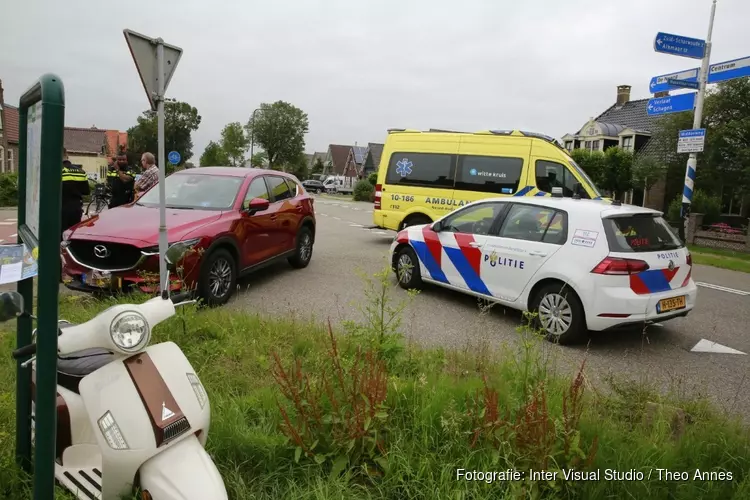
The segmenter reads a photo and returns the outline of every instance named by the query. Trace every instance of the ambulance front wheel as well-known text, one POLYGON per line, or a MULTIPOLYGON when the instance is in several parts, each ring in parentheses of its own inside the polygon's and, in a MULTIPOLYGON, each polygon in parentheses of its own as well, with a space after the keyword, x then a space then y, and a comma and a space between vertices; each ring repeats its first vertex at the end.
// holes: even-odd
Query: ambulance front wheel
POLYGON ((399 285, 405 289, 421 289, 423 285, 418 259, 413 249, 409 246, 405 245, 398 251, 395 259, 396 263, 395 270, 399 285))

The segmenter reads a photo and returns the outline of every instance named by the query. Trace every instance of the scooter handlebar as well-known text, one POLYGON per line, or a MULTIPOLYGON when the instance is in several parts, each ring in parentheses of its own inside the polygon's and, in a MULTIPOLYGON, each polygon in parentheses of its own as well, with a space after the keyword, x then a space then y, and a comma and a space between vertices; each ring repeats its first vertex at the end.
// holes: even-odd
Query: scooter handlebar
POLYGON ((174 305, 188 300, 192 297, 192 293, 190 292, 184 292, 178 294, 172 295, 171 294, 170 299, 174 305))
POLYGON ((12 352, 12 356, 14 359, 18 359, 33 355, 35 355, 37 350, 37 346, 36 342, 31 344, 27 345, 17 349, 12 352))

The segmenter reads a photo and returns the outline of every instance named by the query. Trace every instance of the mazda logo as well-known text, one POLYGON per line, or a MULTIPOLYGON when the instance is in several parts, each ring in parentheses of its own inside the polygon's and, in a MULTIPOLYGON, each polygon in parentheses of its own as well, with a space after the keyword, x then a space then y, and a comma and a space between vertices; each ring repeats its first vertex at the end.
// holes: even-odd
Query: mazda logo
POLYGON ((108 257, 110 255, 110 251, 103 245, 96 245, 94 248, 94 255, 99 258, 103 259, 108 257))
POLYGON ((671 271, 674 270, 675 266, 675 265, 674 261, 670 260, 668 265, 668 269, 671 271))

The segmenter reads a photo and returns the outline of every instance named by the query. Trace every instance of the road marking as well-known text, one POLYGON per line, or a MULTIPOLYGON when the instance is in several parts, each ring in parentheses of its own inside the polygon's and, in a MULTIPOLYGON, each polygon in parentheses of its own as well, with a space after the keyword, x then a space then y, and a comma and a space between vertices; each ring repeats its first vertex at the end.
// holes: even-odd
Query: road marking
POLYGON ((350 227, 364 227, 360 224, 352 223, 351 225, 350 223, 350 227))
POLYGON ((743 296, 750 296, 750 292, 731 288, 725 287, 718 285, 708 283, 700 282, 696 282, 696 285, 699 286, 729 293, 731 293, 743 296))
POLYGON ((10 235, 11 239, 13 237, 17 237, 17 233, 12 234, 10 235))
POLYGON ((341 220, 341 218, 337 217, 334 216, 333 218, 337 220, 341 220))
POLYGON ((15 218, 7 218, 5 219, 6 221, 17 222, 17 219, 15 218))
POLYGON ((368 210, 367 213, 373 213, 373 211, 372 210, 368 210))
POLYGON ((374 234, 384 235, 388 235, 389 234, 383 231, 374 231, 374 234))
POLYGON ((352 208, 353 210, 357 211, 361 210, 359 208, 353 207, 352 208))
POLYGON ((728 354, 737 354, 746 355, 746 353, 705 339, 701 339, 691 350, 691 352, 719 353, 728 354))
POLYGON ((16 225, 16 222, 0 222, 0 225, 16 225))

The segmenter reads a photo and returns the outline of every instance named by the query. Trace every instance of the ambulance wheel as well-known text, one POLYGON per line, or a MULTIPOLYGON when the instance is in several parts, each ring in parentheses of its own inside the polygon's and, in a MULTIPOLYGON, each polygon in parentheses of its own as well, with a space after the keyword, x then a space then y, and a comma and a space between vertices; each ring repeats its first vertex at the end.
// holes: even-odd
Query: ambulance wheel
POLYGON ((395 270, 399 285, 405 289, 421 289, 423 285, 418 258, 412 248, 405 244, 396 254, 395 263, 395 270))
POLYGON ((400 229, 402 230, 408 227, 413 226, 425 224, 429 224, 433 221, 425 215, 420 214, 416 214, 407 217, 402 223, 400 229))
POLYGON ((535 313, 534 324, 542 333, 548 341, 565 345, 579 343, 587 338, 587 330, 583 306, 575 291, 563 283, 559 282, 542 286, 536 293, 531 304, 530 312, 535 313))

